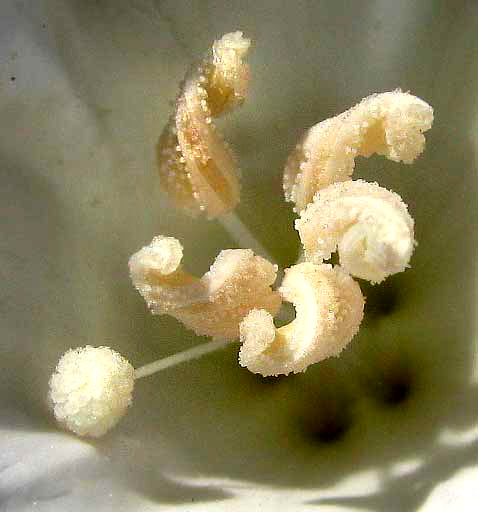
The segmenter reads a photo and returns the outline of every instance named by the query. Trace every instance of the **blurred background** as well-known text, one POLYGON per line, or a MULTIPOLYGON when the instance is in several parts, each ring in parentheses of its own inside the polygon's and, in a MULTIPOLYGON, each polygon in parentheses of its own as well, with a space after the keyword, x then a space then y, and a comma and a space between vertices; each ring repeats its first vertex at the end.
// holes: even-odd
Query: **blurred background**
POLYGON ((95 0, 2 0, 0 7, 0 361, 0 511, 59 510, 286 511, 475 511, 478 445, 478 374, 476 370, 478 47, 478 4, 473 1, 412 0, 215 2, 209 1, 95 0), (239 159, 242 171, 242 199, 235 213, 281 268, 294 264, 301 250, 291 207, 283 201, 281 177, 286 157, 306 128, 348 109, 365 96, 398 88, 419 96, 435 108, 435 121, 424 154, 410 167, 380 158, 358 159, 354 176, 374 181, 401 194, 415 219, 418 244, 410 269, 375 287, 360 283, 367 300, 364 326, 342 357, 313 366, 305 374, 266 380, 238 366, 237 345, 137 383, 133 408, 116 429, 100 441, 80 440, 60 431, 54 423, 46 403, 48 380, 60 355, 68 348, 87 344, 112 346, 137 366, 204 342, 170 317, 152 317, 129 281, 127 258, 158 234, 177 236, 185 247, 185 266, 200 276, 221 249, 241 246, 241 239, 228 222, 192 220, 173 208, 161 191, 155 163, 155 144, 168 117, 184 72, 223 34, 236 29, 252 39, 250 93, 243 107, 220 121, 220 126, 239 159))

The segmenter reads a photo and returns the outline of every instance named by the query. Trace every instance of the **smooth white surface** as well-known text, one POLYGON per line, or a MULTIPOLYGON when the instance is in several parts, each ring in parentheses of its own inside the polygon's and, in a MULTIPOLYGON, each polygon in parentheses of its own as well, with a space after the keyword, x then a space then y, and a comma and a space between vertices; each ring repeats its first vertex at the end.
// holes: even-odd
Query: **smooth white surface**
POLYGON ((475 511, 477 441, 468 434, 478 423, 478 391, 473 378, 476 336, 477 49, 478 7, 473 1, 407 0, 289 2, 91 1, 4 0, 0 7, 0 276, 0 361, 0 511, 220 511, 401 511, 475 511), (433 104, 437 117, 424 154, 411 169, 376 158, 358 161, 356 175, 395 190, 405 199, 416 221, 418 245, 410 269, 379 288, 362 287, 369 299, 368 322, 345 356, 293 378, 265 382, 237 365, 237 346, 137 382, 134 406, 111 436, 91 444, 58 431, 45 404, 49 374, 66 348, 89 343, 111 345, 137 366, 203 342, 168 317, 152 318, 129 283, 127 262, 130 255, 158 233, 183 239, 190 270, 202 274, 220 249, 237 246, 234 235, 218 223, 194 222, 169 208, 158 187, 153 147, 167 118, 177 86, 192 58, 200 56, 216 36, 238 28, 253 40, 251 93, 241 111, 224 121, 224 132, 241 160, 243 192, 237 215, 282 268, 294 263, 299 250, 290 207, 282 200, 281 175, 287 154, 304 128, 344 110, 372 92, 403 88, 433 104), (411 386, 409 399, 394 406, 383 404, 393 378, 411 386), (346 431, 336 442, 325 442, 334 425, 346 431), (464 442, 451 443, 442 432, 452 432, 464 442))

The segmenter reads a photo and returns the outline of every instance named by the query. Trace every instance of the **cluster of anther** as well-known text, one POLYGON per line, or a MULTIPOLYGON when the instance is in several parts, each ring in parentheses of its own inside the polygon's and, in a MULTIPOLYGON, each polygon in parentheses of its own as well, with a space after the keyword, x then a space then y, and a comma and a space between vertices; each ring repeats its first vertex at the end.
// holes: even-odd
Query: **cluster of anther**
MULTIPOLYGON (((304 248, 306 261, 288 268, 278 292, 272 289, 278 268, 249 249, 223 250, 204 277, 198 278, 181 269, 183 248, 176 238, 159 236, 131 257, 129 264, 132 281, 153 314, 172 315, 197 334, 220 340, 240 339, 239 363, 253 372, 268 376, 301 372, 324 358, 338 355, 357 333, 363 317, 364 301, 359 285, 352 276, 378 282, 407 267, 414 248, 413 220, 400 196, 373 183, 350 180, 357 155, 368 156, 374 152, 396 161, 411 163, 424 149, 424 132, 431 127, 434 112, 428 104, 409 94, 396 91, 370 96, 349 111, 312 127, 288 159, 284 174, 285 199, 293 202, 300 217, 295 224, 304 248), (287 325, 276 328, 273 320, 280 308, 282 300, 293 303, 297 317, 287 325), (341 265, 333 266, 325 263, 337 249, 341 265)), ((248 70, 242 59, 251 43, 236 31, 215 42, 209 55, 182 85, 176 109, 159 140, 158 157, 162 184, 175 204, 193 213, 204 211, 212 218, 233 209, 240 197, 236 164, 228 147, 214 127, 211 120, 243 102, 247 87, 248 70)), ((136 371, 120 354, 106 347, 86 347, 68 351, 60 360, 50 382, 50 397, 57 420, 79 435, 99 436, 115 425, 131 403, 134 380, 164 368, 163 360, 136 371)))
POLYGON ((373 153, 384 155, 392 160, 410 163, 423 151, 425 141, 423 132, 429 129, 433 121, 433 109, 420 99, 399 90, 370 96, 348 111, 311 128, 289 157, 285 168, 283 185, 286 199, 295 203, 294 211, 301 214, 294 224, 299 233, 307 262, 289 269, 280 291, 284 300, 294 303, 297 313, 296 320, 276 330, 271 316, 264 311, 252 310, 240 325, 241 339, 240 363, 255 372, 267 376, 303 371, 310 365, 332 355, 338 355, 356 333, 362 319, 364 302, 358 285, 351 276, 362 278, 377 284, 389 276, 407 269, 415 245, 413 221, 405 204, 398 195, 373 183, 349 180, 354 170, 356 155, 369 156, 373 153), (324 264, 337 249, 341 265, 334 268, 324 264))

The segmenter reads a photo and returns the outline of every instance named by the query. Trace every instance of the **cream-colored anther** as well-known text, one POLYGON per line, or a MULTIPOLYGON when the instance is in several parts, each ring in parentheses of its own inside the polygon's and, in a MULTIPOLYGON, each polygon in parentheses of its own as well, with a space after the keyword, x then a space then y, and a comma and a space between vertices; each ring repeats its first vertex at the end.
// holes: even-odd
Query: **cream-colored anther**
POLYGON ((414 222, 400 196, 374 183, 357 180, 333 184, 317 193, 314 199, 295 222, 295 226, 299 233, 305 252, 306 259, 317 264, 329 259, 332 253, 338 250, 341 266, 352 275, 377 283, 391 275, 403 271, 407 268, 415 246, 414 235, 414 222))
POLYGON ((264 310, 252 310, 240 324, 240 337, 242 344, 239 355, 240 364, 255 373, 267 376, 302 372, 310 365, 332 356, 337 356, 356 334, 363 317, 364 300, 359 285, 339 267, 324 264, 319 266, 306 262, 287 269, 280 291, 283 300, 294 304, 296 311, 296 319, 281 328, 275 328, 272 316, 264 310))
POLYGON ((238 204, 240 194, 239 173, 236 161, 229 147, 211 120, 242 104, 246 95, 249 78, 249 68, 243 59, 250 45, 250 40, 244 38, 241 32, 234 32, 225 35, 214 43, 213 47, 200 65, 188 74, 178 96, 175 113, 170 119, 159 140, 157 148, 158 163, 162 186, 176 205, 195 215, 203 211, 210 219, 231 211, 238 204))
POLYGON ((182 248, 177 239, 159 236, 154 238, 150 245, 140 250, 131 257, 129 264, 131 277, 134 285, 145 300, 153 314, 168 314, 174 316, 197 334, 210 336, 216 339, 236 339, 239 335, 239 324, 242 319, 251 309, 262 308, 275 315, 280 307, 281 301, 279 293, 270 289, 276 278, 277 267, 248 249, 233 249, 221 251, 207 273, 201 279, 181 270, 182 248))
POLYGON ((348 180, 353 174, 356 156, 368 157, 374 153, 384 156, 391 160, 410 164, 422 153, 425 143, 424 132, 431 128, 433 120, 433 108, 422 100, 410 94, 397 90, 392 92, 371 95, 349 110, 335 117, 319 123, 308 130, 302 140, 291 154, 285 167, 283 184, 286 200, 295 203, 294 211, 300 213, 312 200, 316 192, 335 182, 348 180))

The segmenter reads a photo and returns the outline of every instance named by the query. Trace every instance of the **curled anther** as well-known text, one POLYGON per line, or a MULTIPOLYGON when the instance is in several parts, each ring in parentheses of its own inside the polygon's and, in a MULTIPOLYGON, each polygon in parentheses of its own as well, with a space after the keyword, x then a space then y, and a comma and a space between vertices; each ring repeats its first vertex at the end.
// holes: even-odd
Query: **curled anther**
POLYGON ((364 300, 359 285, 339 267, 324 264, 318 266, 308 262, 293 266, 287 270, 280 290, 283 300, 294 303, 297 317, 290 323, 279 328, 275 328, 272 316, 264 310, 253 309, 240 324, 240 337, 242 344, 239 355, 240 364, 255 373, 267 376, 302 372, 310 365, 332 356, 337 356, 356 334, 363 317, 364 300))
POLYGON ((405 270, 408 266, 415 245, 414 236, 414 222, 400 196, 374 183, 359 180, 335 183, 317 193, 314 199, 302 213, 295 223, 304 247, 306 259, 317 264, 329 259, 332 253, 338 250, 341 266, 352 275, 377 283, 391 275, 405 270))
POLYGON ((433 108, 422 100, 408 93, 397 90, 392 92, 371 95, 347 111, 335 117, 319 123, 308 130, 302 140, 290 155, 285 167, 283 184, 286 200, 295 203, 294 211, 300 213, 312 200, 316 192, 335 182, 348 180, 353 174, 356 156, 368 157, 375 153, 397 162, 411 163, 422 153, 425 143, 424 132, 431 128, 433 120, 433 108))
POLYGON ((279 293, 270 289, 276 278, 277 267, 248 249, 231 249, 221 251, 209 271, 200 278, 195 277, 182 269, 181 262, 183 253, 181 243, 174 238, 158 236, 154 238, 150 245, 135 253, 130 259, 129 265, 132 282, 144 299, 153 314, 168 314, 173 316, 199 335, 211 336, 216 339, 236 339, 239 335, 239 324, 242 319, 251 309, 262 308, 275 316, 282 302, 279 293))
POLYGON ((236 161, 229 147, 211 120, 231 110, 243 103, 246 94, 249 77, 249 68, 243 59, 250 45, 250 40, 243 37, 241 32, 234 32, 225 35, 214 43, 212 48, 198 67, 193 69, 185 79, 176 103, 176 110, 163 131, 157 146, 157 157, 162 185, 175 205, 184 209, 194 215, 204 211, 210 219, 232 210, 238 202, 240 193, 239 174, 236 161))

